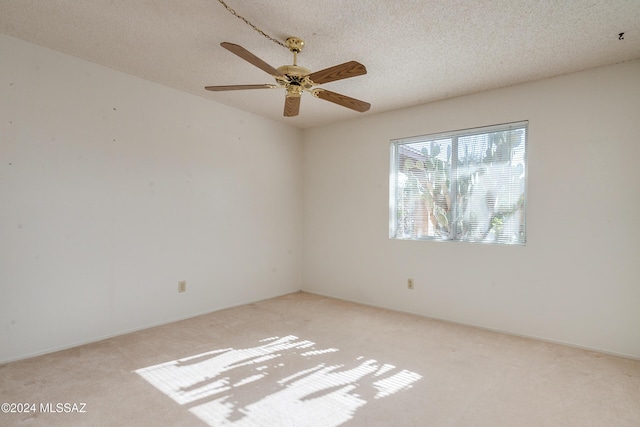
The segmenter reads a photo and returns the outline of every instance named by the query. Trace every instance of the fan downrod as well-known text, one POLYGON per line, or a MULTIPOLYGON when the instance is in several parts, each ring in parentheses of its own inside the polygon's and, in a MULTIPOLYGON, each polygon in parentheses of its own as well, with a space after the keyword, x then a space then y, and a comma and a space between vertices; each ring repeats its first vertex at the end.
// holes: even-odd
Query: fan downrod
POLYGON ((304 41, 296 37, 290 37, 286 39, 286 44, 289 49, 293 54, 293 65, 297 67, 297 54, 301 52, 304 46, 304 41))

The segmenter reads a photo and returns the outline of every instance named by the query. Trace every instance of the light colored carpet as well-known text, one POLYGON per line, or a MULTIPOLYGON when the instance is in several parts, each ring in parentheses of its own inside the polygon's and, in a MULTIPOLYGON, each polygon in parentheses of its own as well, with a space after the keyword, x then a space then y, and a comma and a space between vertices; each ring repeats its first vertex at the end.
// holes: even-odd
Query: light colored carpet
POLYGON ((491 332, 407 314, 374 308, 304 293, 298 293, 222 311, 30 359, 0 365, 0 402, 16 403, 11 408, 22 413, 0 413, 0 426, 218 426, 463 426, 640 426, 640 361, 491 332))

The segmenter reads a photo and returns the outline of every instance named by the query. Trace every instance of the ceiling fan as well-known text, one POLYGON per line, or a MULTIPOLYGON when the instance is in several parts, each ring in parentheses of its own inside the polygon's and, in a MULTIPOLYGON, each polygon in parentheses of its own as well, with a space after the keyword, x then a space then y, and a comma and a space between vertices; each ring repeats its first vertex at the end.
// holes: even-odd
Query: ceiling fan
POLYGON ((286 40, 286 45, 293 54, 293 65, 285 65, 276 69, 271 66, 239 45, 226 42, 221 43, 222 47, 271 75, 275 78, 276 84, 229 85, 223 86, 206 86, 205 89, 211 91, 228 91, 237 90, 286 88, 284 111, 284 117, 293 117, 299 114, 300 101, 303 90, 309 92, 316 97, 351 109, 360 112, 364 112, 370 110, 370 104, 338 93, 315 87, 322 84, 366 74, 365 66, 355 61, 351 61, 312 73, 307 69, 297 65, 297 54, 301 52, 305 42, 295 37, 291 37, 286 40))

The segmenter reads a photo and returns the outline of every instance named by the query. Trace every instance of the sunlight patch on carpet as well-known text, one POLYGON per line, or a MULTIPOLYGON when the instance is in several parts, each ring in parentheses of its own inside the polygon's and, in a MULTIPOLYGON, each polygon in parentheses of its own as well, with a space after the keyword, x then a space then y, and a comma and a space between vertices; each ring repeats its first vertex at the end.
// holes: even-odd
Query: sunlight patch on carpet
POLYGON ((290 335, 283 337, 270 337, 259 341, 259 345, 244 349, 224 348, 140 369, 135 371, 148 382, 195 415, 210 426, 315 426, 322 427, 337 426, 353 418, 357 410, 372 399, 380 399, 409 388, 423 377, 416 373, 362 357, 346 363, 336 363, 336 348, 316 349, 313 342, 290 335), (292 372, 290 365, 297 367, 292 372))

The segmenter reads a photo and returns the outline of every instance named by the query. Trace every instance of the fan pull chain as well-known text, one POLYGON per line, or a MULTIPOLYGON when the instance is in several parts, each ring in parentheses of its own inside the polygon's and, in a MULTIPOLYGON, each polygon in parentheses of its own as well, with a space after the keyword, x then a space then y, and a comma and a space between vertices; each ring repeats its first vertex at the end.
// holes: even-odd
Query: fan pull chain
POLYGON ((218 0, 220 4, 222 4, 230 13, 243 21, 250 26, 256 31, 268 39, 272 41, 285 48, 289 49, 285 44, 274 38, 268 35, 254 25, 245 18, 240 15, 233 9, 226 4, 224 0, 218 0))

